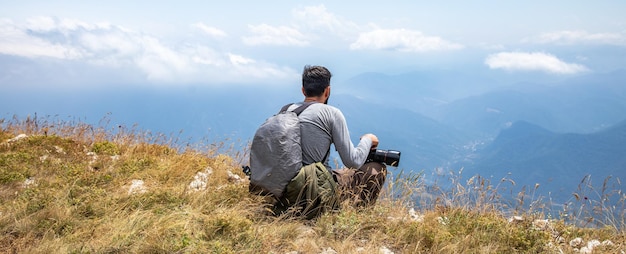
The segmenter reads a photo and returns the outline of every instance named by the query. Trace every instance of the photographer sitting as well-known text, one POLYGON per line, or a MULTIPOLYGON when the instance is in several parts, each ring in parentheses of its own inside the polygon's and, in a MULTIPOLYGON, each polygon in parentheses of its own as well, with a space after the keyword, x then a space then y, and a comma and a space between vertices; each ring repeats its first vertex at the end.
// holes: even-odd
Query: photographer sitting
MULTIPOLYGON (((305 97, 304 103, 296 103, 288 108, 292 110, 307 102, 318 102, 309 106, 299 116, 301 132, 301 140, 303 165, 309 165, 321 162, 332 174, 332 178, 336 181, 338 190, 341 195, 340 201, 350 200, 355 205, 369 205, 375 203, 386 178, 386 166, 379 162, 371 162, 365 163, 371 151, 378 146, 378 138, 373 134, 367 134, 363 135, 356 147, 351 142, 347 125, 344 116, 340 110, 327 104, 331 93, 330 80, 332 75, 327 68, 320 66, 305 66, 302 76, 302 91, 305 97), (330 145, 333 143, 346 169, 331 170, 329 163, 330 145)), ((299 189, 291 187, 294 191, 299 189)), ((289 185, 287 191, 291 190, 289 185)))

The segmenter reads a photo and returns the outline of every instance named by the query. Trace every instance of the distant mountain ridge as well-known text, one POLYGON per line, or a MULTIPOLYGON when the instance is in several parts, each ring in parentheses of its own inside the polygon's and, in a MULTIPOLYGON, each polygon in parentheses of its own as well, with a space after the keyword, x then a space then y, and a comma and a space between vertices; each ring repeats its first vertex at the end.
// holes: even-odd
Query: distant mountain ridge
POLYGON ((626 120, 614 126, 605 130, 589 134, 561 134, 552 132, 528 122, 522 121, 515 123, 508 129, 502 131, 494 141, 483 150, 477 153, 477 158, 473 165, 465 166, 470 174, 477 173, 486 176, 492 176, 498 179, 505 176, 509 173, 519 186, 533 186, 537 183, 541 184, 543 190, 552 190, 553 197, 567 198, 580 181, 587 175, 594 177, 595 186, 601 186, 603 180, 607 177, 616 177, 626 180, 626 120), (562 189, 566 186, 570 189, 562 189))
POLYGON ((456 126, 463 126, 466 130, 489 135, 496 135, 500 130, 517 121, 529 121, 554 131, 563 132, 590 133, 618 123, 626 116, 626 71, 622 70, 609 73, 592 74, 567 80, 554 84, 544 84, 526 83, 495 90, 476 96, 472 96, 461 99, 440 107, 434 118, 445 124, 456 126))
POLYGON ((331 104, 341 109, 346 118, 353 139, 367 133, 374 133, 380 138, 380 149, 394 149, 403 152, 400 165, 401 168, 414 171, 427 170, 447 165, 455 158, 466 152, 463 146, 472 140, 465 132, 440 123, 432 119, 412 111, 384 104, 375 105, 370 102, 349 95, 339 94, 331 98, 331 104))
POLYGON ((381 73, 371 72, 362 73, 343 82, 337 86, 336 91, 352 95, 369 101, 373 103, 382 103, 389 106, 407 109, 428 116, 428 113, 434 108, 458 99, 473 95, 481 94, 489 90, 497 81, 474 74, 467 74, 463 72, 451 70, 430 70, 428 71, 416 71, 393 75, 389 75, 381 73))
POLYGON ((516 121, 528 121, 558 132, 571 132, 590 133, 615 124, 622 120, 626 113, 626 70, 618 70, 607 73, 594 73, 542 82, 538 81, 529 81, 510 83, 486 77, 480 73, 471 73, 452 70, 438 70, 434 71, 417 71, 394 75, 371 72, 364 73, 347 80, 333 88, 337 93, 349 94, 371 103, 410 110, 431 118, 443 124, 484 136, 495 137, 500 131, 516 121))

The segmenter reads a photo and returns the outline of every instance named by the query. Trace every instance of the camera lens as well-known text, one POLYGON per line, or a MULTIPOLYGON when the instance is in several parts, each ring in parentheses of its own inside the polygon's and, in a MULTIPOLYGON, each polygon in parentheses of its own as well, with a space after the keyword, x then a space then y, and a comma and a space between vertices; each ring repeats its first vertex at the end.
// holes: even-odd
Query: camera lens
POLYGON ((383 163, 387 165, 396 167, 399 165, 400 159, 400 151, 392 150, 380 150, 376 149, 378 150, 371 151, 366 161, 367 162, 378 162, 383 163))

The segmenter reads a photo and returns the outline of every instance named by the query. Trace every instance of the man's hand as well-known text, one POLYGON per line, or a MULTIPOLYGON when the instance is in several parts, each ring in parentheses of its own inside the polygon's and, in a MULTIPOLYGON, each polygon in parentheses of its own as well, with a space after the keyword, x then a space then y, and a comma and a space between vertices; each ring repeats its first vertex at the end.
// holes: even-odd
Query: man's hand
POLYGON ((378 145, 379 141, 377 137, 373 134, 369 133, 364 135, 360 138, 366 137, 370 138, 372 141, 372 145, 371 149, 376 149, 378 145))

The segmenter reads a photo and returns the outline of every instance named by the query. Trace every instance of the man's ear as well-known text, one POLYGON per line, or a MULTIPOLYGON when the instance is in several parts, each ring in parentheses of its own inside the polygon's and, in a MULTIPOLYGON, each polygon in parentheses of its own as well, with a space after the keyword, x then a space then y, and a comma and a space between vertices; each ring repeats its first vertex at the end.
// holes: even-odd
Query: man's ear
POLYGON ((331 91, 330 84, 329 87, 328 85, 324 91, 324 93, 325 97, 329 97, 330 95, 330 89, 331 91))
POLYGON ((307 96, 305 90, 303 86, 302 88, 302 92, 305 97, 307 96))

